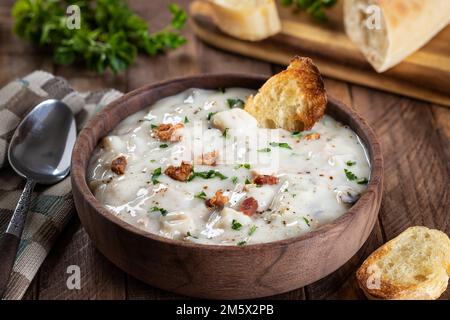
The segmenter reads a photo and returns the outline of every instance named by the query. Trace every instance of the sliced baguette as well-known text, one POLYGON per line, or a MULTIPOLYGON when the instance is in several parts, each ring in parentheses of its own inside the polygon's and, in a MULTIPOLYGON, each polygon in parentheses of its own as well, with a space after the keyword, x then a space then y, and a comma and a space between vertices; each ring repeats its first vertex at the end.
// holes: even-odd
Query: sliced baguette
POLYGON ((245 110, 256 118, 260 126, 270 128, 283 128, 290 131, 301 131, 311 129, 315 123, 322 117, 325 111, 327 102, 327 97, 323 82, 319 71, 310 58, 299 57, 295 57, 291 62, 287 69, 273 76, 262 86, 257 94, 248 98, 245 105, 245 110))
POLYGON ((438 298, 447 289, 450 271, 450 239, 446 234, 440 231, 418 226, 409 228, 371 254, 357 271, 356 276, 360 287, 370 299, 433 300, 438 298))
POLYGON ((213 19, 215 25, 225 33, 240 39, 252 41, 258 41, 269 37, 281 31, 281 24, 276 5, 275 0, 208 0, 206 1, 196 1, 192 3, 190 9, 192 15, 201 14, 206 15, 213 19))

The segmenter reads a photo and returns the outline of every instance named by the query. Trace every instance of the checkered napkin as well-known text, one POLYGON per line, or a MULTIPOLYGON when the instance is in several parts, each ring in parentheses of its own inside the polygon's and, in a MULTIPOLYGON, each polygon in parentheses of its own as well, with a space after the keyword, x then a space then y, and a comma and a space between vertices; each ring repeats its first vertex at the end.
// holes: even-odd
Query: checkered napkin
MULTIPOLYGON (((8 165, 7 154, 8 145, 16 127, 29 110, 44 100, 52 98, 65 102, 76 116, 78 130, 82 127, 90 117, 108 104, 123 94, 115 90, 106 90, 88 93, 80 93, 72 89, 66 80, 42 71, 36 71, 23 78, 10 83, 0 90, 0 238, 2 237, 14 210, 24 185, 24 179, 20 178, 8 165)), ((36 186, 26 224, 6 293, 5 299, 21 299, 58 236, 74 213, 74 205, 72 200, 70 178, 67 178, 52 186, 36 186)))

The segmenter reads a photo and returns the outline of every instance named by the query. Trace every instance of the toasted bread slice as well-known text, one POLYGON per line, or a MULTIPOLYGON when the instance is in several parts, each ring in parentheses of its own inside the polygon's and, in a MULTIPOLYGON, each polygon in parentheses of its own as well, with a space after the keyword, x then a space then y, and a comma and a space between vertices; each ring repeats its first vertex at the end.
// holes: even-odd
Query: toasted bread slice
POLYGON ((287 69, 273 76, 262 86, 257 94, 248 98, 245 105, 245 110, 256 118, 260 126, 270 128, 283 128, 290 131, 301 131, 311 129, 316 122, 322 117, 325 111, 327 102, 327 97, 322 78, 319 71, 310 58, 299 57, 295 57, 291 62, 287 69))
POLYGON ((258 41, 269 37, 281 31, 281 24, 276 5, 275 0, 208 0, 206 1, 196 1, 191 4, 191 14, 201 14, 209 16, 213 19, 215 25, 225 33, 240 39, 252 41, 258 41))
POLYGON ((395 238, 385 244, 370 255, 358 270, 356 274, 359 285, 370 299, 402 299, 406 300, 421 299, 427 300, 436 299, 446 290, 450 272, 450 239, 446 234, 440 231, 419 226, 409 228, 395 238))

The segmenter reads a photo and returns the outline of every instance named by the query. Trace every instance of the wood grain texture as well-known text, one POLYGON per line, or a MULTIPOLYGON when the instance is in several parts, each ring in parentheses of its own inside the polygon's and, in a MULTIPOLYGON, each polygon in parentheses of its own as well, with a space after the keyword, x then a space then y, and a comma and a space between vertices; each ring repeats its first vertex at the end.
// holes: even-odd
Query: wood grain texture
POLYGON ((265 40, 257 42, 242 41, 224 34, 216 28, 208 18, 193 10, 196 6, 192 5, 191 10, 192 17, 191 22, 194 33, 205 42, 218 48, 273 63, 288 65, 293 56, 297 54, 311 57, 326 76, 412 97, 445 105, 450 107, 450 26, 443 31, 424 48, 395 67, 381 74, 376 73, 360 52, 346 36, 343 30, 342 17, 339 6, 332 10, 330 22, 320 25, 285 8, 280 10, 282 21, 282 31, 278 34, 265 40))
POLYGON ((307 285, 331 273, 341 266, 359 250, 369 235, 376 221, 382 194, 382 164, 381 151, 375 135, 358 114, 333 98, 329 98, 327 113, 351 127, 366 144, 371 162, 371 178, 367 189, 358 201, 345 215, 313 232, 297 237, 271 243, 250 245, 244 247, 201 245, 167 239, 146 232, 132 226, 113 215, 95 199, 87 185, 85 173, 92 152, 99 140, 126 117, 165 97, 170 96, 192 87, 211 89, 233 87, 259 88, 268 78, 233 75, 229 74, 189 77, 143 87, 128 94, 111 104, 92 119, 79 135, 72 158, 71 176, 74 199, 81 222, 98 249, 115 264, 128 273, 154 286, 185 295, 197 297, 230 299, 263 297, 284 292, 307 285))
MULTIPOLYGON (((137 88, 143 85, 188 74, 203 72, 212 73, 230 70, 238 72, 267 74, 279 72, 283 67, 241 56, 217 50, 194 37, 191 27, 187 27, 185 32, 189 40, 188 46, 166 55, 150 58, 139 56, 138 61, 125 73, 113 80, 111 75, 100 76, 75 68, 54 67, 50 58, 43 53, 37 51, 11 34, 12 20, 9 13, 14 0, 0 1, 0 86, 39 67, 66 77, 80 89, 98 88, 102 86, 100 78, 106 81, 104 85, 125 91, 137 88)), ((40 281, 44 282, 44 297, 61 299, 83 297, 64 289, 66 280, 67 256, 71 256, 70 262, 83 266, 82 272, 85 283, 97 293, 102 287, 105 296, 123 297, 123 293, 117 294, 117 288, 122 287, 127 299, 158 299, 179 298, 180 296, 149 286, 125 274, 109 263, 113 273, 121 273, 125 278, 117 276, 108 278, 108 285, 103 281, 98 281, 98 274, 110 272, 105 268, 105 258, 92 249, 92 245, 83 228, 74 219, 63 233, 41 268, 46 272, 35 278, 25 297, 29 299, 39 299, 40 281), (83 263, 88 258, 91 263, 83 263), (64 252, 71 249, 69 255, 64 252)), ((393 156, 397 159, 389 164, 389 173, 384 176, 385 184, 392 185, 398 183, 398 190, 417 190, 426 193, 422 185, 406 187, 407 182, 396 177, 402 172, 407 154, 399 155, 394 148, 385 149, 383 145, 387 135, 391 134, 389 127, 384 125, 383 115, 395 105, 382 106, 385 100, 385 93, 348 84, 342 81, 326 78, 326 87, 330 94, 352 107, 353 100, 357 100, 355 106, 377 133, 381 141, 385 163, 393 156), (380 104, 383 109, 379 113, 372 109, 380 108, 380 104)), ((357 263, 352 263, 352 258, 343 268, 350 264, 349 271, 339 271, 305 288, 272 297, 282 299, 294 299, 339 298, 352 299, 363 298, 358 289, 351 270, 356 271, 357 263)), ((391 188, 391 192, 384 192, 381 213, 388 220, 376 224, 371 236, 357 255, 361 261, 376 247, 387 240, 383 228, 384 224, 390 229, 404 230, 410 224, 407 219, 395 219, 396 215, 407 210, 419 210, 419 207, 410 207, 409 204, 415 196, 413 191, 398 197, 400 191, 391 188), (394 227, 388 227, 388 223, 396 223, 394 227)), ((450 189, 449 179, 450 153, 450 110, 437 106, 431 106, 408 99, 401 99, 407 102, 409 107, 428 109, 434 118, 420 125, 430 132, 436 132, 442 144, 435 143, 431 145, 433 154, 440 154, 447 163, 447 172, 443 172, 443 176, 430 178, 420 169, 413 175, 427 179, 440 179, 448 182, 446 189, 450 189)), ((154 30, 167 22, 167 2, 161 1, 128 0, 135 11, 149 20, 150 29, 154 30)), ((397 117, 396 136, 415 136, 415 129, 409 126, 409 118, 397 117)), ((414 212, 414 215, 448 217, 449 207, 439 207, 439 211, 414 212)), ((428 162, 428 154, 417 152, 415 161, 426 166, 428 162)), ((450 235, 448 221, 447 225, 436 226, 450 235)), ((450 293, 448 289, 441 299, 450 299, 450 293)), ((189 0, 177 1, 186 8, 189 0)), ((86 298, 96 297, 86 292, 86 298)), ((448 192, 443 189, 437 193, 448 192)), ((396 95, 391 95, 395 99, 399 99, 396 95)), ((339 27, 336 23, 333 27, 339 27)))

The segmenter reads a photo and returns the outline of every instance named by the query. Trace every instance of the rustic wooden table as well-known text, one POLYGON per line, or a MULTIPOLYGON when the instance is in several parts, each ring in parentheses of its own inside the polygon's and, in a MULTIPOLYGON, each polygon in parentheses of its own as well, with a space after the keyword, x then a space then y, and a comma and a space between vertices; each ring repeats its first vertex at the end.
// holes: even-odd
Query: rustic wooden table
MULTIPOLYGON (((355 271, 368 254, 409 226, 422 225, 439 229, 450 235, 450 109, 330 79, 325 79, 328 92, 360 112, 377 133, 382 146, 385 164, 385 182, 383 199, 378 221, 369 239, 359 252, 341 268, 329 276, 306 287, 270 298, 279 299, 353 299, 363 298, 363 293, 358 289, 355 279, 355 271)), ((43 69, 68 79, 75 88, 81 91, 111 87, 127 92, 146 84, 191 74, 228 72, 251 73, 270 75, 279 71, 282 67, 215 50, 205 45, 195 38, 188 27, 185 32, 189 42, 183 47, 173 52, 153 58, 142 56, 124 73, 117 76, 107 75, 103 77, 80 69, 61 67, 53 64, 48 54, 37 52, 12 35, 12 22, 10 10, 14 0, 1 0, 0 5, 0 87, 12 80, 36 69, 43 69)), ((149 286, 124 273, 104 258, 93 246, 78 219, 74 217, 53 248, 26 294, 25 299, 176 299, 182 297, 149 286), (66 286, 66 270, 69 265, 80 265, 82 275, 81 290, 68 290, 66 286)), ((148 20, 151 30, 163 26, 169 19, 165 1, 129 0, 133 9, 148 20)), ((186 8, 189 0, 174 0, 186 8)), ((441 298, 450 300, 450 288, 441 298)))

